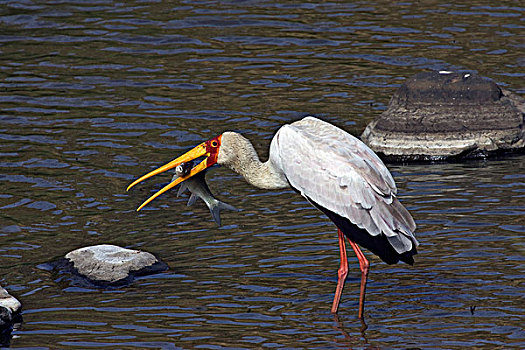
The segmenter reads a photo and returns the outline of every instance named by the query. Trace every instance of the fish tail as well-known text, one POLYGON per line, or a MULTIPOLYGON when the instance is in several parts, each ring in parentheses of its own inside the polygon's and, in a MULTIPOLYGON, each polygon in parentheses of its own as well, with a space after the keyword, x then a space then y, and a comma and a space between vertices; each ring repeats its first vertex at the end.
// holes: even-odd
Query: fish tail
POLYGON ((226 203, 217 200, 212 203, 209 206, 210 211, 215 222, 221 227, 220 211, 223 210, 239 211, 240 210, 226 203))
POLYGON ((219 209, 224 210, 236 211, 237 212, 240 210, 233 206, 228 204, 221 201, 219 201, 218 204, 219 209))
POLYGON ((216 222, 218 226, 221 226, 220 211, 221 208, 220 203, 222 202, 218 201, 217 202, 219 203, 213 203, 213 204, 209 206, 210 211, 214 221, 216 222))

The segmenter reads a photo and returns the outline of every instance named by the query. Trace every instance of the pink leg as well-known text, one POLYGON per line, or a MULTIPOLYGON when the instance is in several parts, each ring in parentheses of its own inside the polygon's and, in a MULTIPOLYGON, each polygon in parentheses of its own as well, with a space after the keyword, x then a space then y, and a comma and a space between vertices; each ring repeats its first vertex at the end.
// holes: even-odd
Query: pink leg
POLYGON ((355 252, 359 261, 361 271, 362 275, 361 277, 360 296, 359 307, 358 318, 361 319, 363 318, 364 305, 366 286, 367 278, 369 270, 369 263, 368 261, 360 249, 357 244, 349 240, 350 245, 351 245, 355 252))
POLYGON ((346 252, 346 247, 344 239, 345 237, 342 231, 338 229, 338 236, 340 252, 340 267, 338 270, 338 281, 335 294, 331 311, 333 313, 337 313, 345 281, 347 277, 348 271, 348 262, 346 252))

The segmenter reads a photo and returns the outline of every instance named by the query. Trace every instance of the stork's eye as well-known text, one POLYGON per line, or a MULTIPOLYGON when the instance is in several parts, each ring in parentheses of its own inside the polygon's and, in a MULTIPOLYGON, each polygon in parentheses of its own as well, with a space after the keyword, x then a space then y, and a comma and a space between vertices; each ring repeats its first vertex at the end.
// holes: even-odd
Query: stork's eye
POLYGON ((218 142, 215 140, 214 139, 211 143, 212 148, 213 147, 217 147, 218 146, 218 142))

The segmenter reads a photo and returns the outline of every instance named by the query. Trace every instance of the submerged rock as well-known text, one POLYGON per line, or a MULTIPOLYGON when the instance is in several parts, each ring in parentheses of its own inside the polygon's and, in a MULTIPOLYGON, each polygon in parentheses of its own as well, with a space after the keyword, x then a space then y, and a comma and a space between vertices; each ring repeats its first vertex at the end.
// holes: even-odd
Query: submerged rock
POLYGON ((101 286, 116 286, 130 283, 136 276, 156 273, 167 269, 167 265, 156 258, 153 254, 142 251, 128 249, 113 245, 104 244, 76 249, 65 256, 65 262, 58 264, 61 267, 69 267, 73 273, 85 279, 90 283, 101 286))
POLYGON ((525 132, 524 128, 525 102, 523 98, 501 88, 494 82, 473 74, 445 72, 423 72, 409 79, 399 88, 390 101, 387 110, 367 126, 361 137, 364 142, 383 158, 395 161, 418 160, 442 160, 456 158, 477 158, 510 151, 523 151, 525 146, 525 132))

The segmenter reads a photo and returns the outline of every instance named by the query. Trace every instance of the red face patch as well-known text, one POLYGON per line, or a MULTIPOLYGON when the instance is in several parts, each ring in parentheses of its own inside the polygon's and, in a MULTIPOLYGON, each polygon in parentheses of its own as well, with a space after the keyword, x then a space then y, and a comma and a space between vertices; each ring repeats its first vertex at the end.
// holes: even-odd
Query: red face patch
POLYGON ((217 163, 217 159, 219 151, 221 144, 221 135, 218 136, 213 138, 205 142, 206 151, 209 155, 207 159, 207 163, 209 167, 210 166, 217 163))

